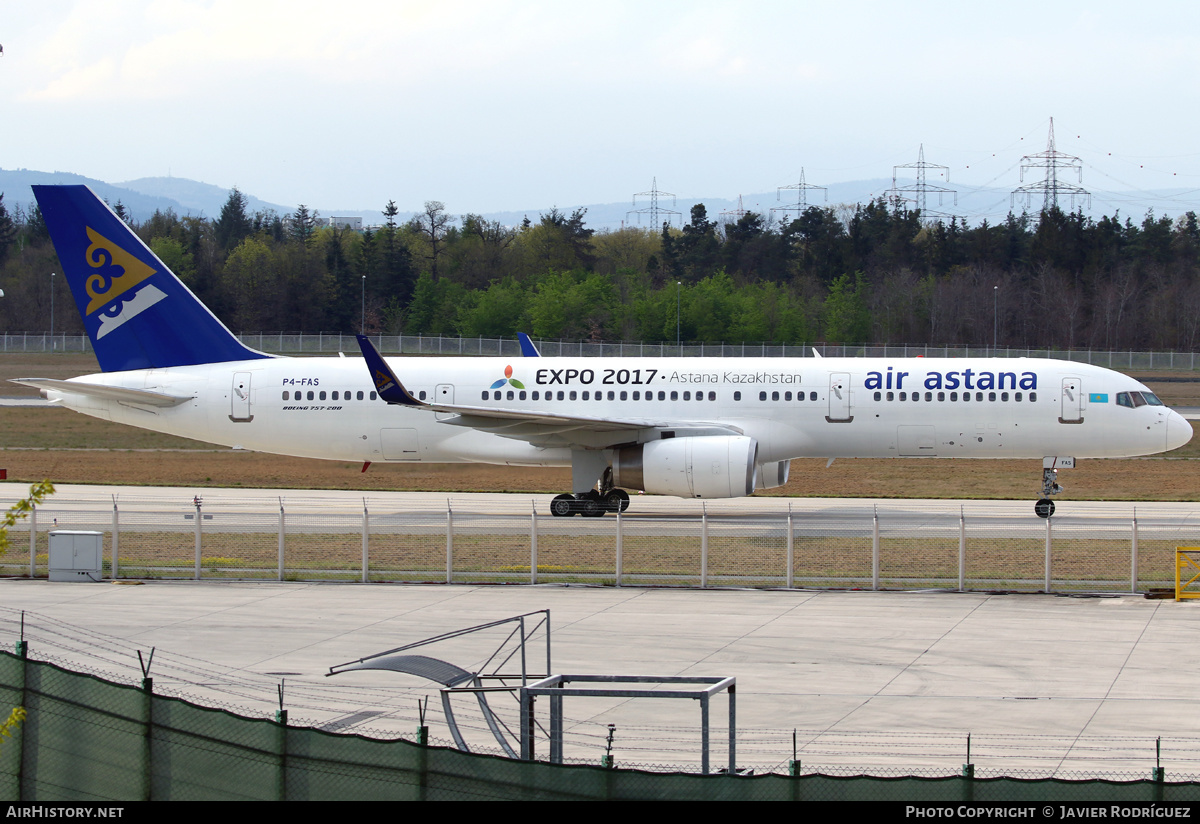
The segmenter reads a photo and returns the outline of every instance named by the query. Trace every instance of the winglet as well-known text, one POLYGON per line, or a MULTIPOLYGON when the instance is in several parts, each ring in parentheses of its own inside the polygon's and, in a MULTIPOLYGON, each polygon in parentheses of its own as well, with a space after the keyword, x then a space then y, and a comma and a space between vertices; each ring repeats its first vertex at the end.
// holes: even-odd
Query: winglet
POLYGON ((528 335, 523 332, 518 332, 518 337, 523 357, 540 357, 540 353, 528 335))
POLYGON ((380 398, 389 404, 412 406, 424 406, 428 405, 416 399, 407 391, 366 335, 356 336, 372 379, 380 398))

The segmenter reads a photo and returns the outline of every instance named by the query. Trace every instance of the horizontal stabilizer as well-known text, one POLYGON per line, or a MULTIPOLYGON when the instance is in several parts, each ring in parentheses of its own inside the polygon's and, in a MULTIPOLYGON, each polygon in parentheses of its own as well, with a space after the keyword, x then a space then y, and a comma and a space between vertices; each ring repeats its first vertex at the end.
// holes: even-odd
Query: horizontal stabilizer
POLYGON ((21 379, 10 379, 11 382, 33 386, 45 391, 75 394, 118 402, 159 407, 173 407, 195 399, 191 397, 182 397, 141 389, 134 389, 74 381, 50 379, 25 378, 21 379))

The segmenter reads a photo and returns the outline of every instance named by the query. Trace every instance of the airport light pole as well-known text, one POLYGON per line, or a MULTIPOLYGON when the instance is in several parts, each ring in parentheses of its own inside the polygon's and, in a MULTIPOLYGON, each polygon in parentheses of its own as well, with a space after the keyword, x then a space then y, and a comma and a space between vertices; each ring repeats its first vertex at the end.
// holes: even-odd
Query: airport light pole
POLYGON ((677 350, 680 346, 680 301, 681 281, 677 281, 677 350))
POLYGON ((365 334, 365 283, 366 277, 364 273, 361 279, 361 296, 362 303, 360 325, 360 334, 365 334))
POLYGON ((53 349, 54 343, 54 298, 55 272, 51 272, 50 277, 51 316, 50 331, 51 342, 53 349))

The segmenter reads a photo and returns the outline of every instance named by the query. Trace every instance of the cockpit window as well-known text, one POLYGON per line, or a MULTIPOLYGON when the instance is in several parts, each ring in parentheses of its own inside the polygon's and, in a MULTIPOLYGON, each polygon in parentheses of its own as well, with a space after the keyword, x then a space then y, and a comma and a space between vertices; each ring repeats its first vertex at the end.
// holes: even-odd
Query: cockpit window
POLYGON ((1141 392, 1131 392, 1129 394, 1135 408, 1147 404, 1141 392))
POLYGON ((1133 406, 1129 393, 1125 392, 1117 393, 1116 400, 1117 405, 1123 407, 1132 408, 1133 406))
POLYGON ((1140 393, 1144 398, 1148 405, 1157 406, 1163 406, 1163 403, 1157 396, 1150 392, 1146 391, 1140 393))

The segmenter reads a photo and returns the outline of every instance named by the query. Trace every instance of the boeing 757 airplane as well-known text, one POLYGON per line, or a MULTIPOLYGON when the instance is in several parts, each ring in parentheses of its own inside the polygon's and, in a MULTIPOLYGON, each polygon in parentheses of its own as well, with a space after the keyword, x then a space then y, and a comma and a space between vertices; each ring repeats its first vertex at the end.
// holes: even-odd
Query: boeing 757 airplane
POLYGON ((1034 509, 1044 518, 1053 513, 1057 471, 1080 458, 1129 457, 1173 450, 1191 439, 1192 426, 1138 382, 1114 371, 1078 363, 1040 359, 826 358, 774 359, 702 358, 549 358, 528 347, 524 358, 382 358, 366 336, 358 339, 365 359, 275 357, 245 347, 104 203, 85 186, 34 186, 37 199, 103 373, 62 380, 24 378, 54 402, 98 418, 215 443, 301 457, 371 462, 474 462, 527 466, 571 466, 573 485, 550 504, 553 514, 595 516, 629 507, 629 490, 691 498, 732 498, 786 483, 790 459, 806 457, 1042 458, 1042 498, 1034 509))

